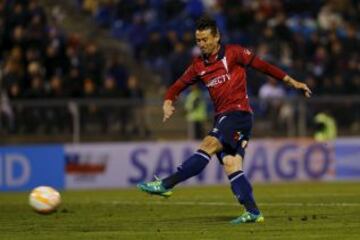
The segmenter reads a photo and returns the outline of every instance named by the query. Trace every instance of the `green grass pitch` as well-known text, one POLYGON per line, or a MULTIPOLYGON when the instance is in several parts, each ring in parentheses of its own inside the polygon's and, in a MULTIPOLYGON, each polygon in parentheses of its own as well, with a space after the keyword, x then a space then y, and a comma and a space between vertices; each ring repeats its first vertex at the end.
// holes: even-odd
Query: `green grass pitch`
POLYGON ((156 239, 179 239, 183 240, 192 239, 214 240, 245 239, 342 239, 360 239, 360 182, 339 182, 319 183, 264 184, 258 184, 254 186, 256 199, 265 217, 265 223, 238 225, 229 225, 229 221, 240 214, 242 210, 233 197, 228 186, 198 187, 178 187, 171 198, 163 199, 156 196, 150 196, 135 189, 119 189, 88 191, 70 191, 62 192, 63 203, 57 212, 49 215, 41 215, 32 211, 27 203, 28 193, 0 193, 0 240, 83 239, 97 239, 101 240, 112 239, 143 239, 147 240, 156 239))

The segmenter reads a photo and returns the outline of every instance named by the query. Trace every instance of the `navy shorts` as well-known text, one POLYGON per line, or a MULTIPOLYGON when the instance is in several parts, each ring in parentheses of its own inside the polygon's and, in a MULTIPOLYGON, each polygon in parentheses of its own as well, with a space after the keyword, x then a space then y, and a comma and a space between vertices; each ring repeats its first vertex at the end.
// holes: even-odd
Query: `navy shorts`
POLYGON ((245 152, 245 148, 241 146, 243 141, 249 141, 251 134, 252 127, 253 117, 252 113, 243 111, 235 111, 217 115, 215 118, 214 125, 213 129, 210 131, 209 135, 217 138, 221 142, 223 146, 223 150, 217 153, 217 157, 222 165, 222 160, 224 156, 229 155, 234 155, 238 154, 244 158, 245 152))

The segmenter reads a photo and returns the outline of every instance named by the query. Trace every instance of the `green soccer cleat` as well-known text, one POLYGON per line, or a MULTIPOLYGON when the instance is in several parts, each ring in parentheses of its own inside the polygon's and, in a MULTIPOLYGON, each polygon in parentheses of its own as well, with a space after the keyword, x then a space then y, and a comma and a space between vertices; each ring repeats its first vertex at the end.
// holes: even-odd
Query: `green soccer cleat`
POLYGON ((161 180, 160 180, 156 178, 156 180, 151 182, 143 183, 138 184, 137 187, 141 190, 145 192, 150 194, 157 195, 164 197, 169 197, 173 194, 172 193, 170 189, 165 189, 163 185, 162 184, 161 180))
POLYGON ((246 212, 239 216, 238 218, 234 219, 229 223, 234 224, 238 224, 249 223, 264 222, 264 218, 261 213, 258 215, 253 214, 248 212, 246 212))

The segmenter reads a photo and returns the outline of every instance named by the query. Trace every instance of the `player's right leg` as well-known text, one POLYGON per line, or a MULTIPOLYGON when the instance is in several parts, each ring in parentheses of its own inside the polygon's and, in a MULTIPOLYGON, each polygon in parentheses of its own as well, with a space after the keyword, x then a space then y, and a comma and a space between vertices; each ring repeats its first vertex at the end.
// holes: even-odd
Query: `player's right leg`
POLYGON ((222 149, 222 145, 216 138, 211 136, 206 136, 202 142, 199 149, 189 158, 180 165, 175 173, 161 180, 158 179, 154 181, 143 183, 138 184, 137 187, 141 190, 148 193, 167 197, 171 195, 171 190, 175 185, 188 179, 198 174, 206 167, 210 160, 212 155, 216 152, 222 149))

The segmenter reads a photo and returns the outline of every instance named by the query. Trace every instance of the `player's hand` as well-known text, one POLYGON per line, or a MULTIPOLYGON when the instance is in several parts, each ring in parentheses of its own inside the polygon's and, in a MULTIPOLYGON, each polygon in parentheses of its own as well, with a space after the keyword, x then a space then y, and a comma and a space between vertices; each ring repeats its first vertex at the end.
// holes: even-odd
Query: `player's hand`
POLYGON ((305 96, 308 98, 310 97, 312 93, 309 87, 305 84, 300 82, 296 82, 294 85, 294 88, 299 89, 297 90, 302 90, 305 96))
POLYGON ((164 122, 171 117, 175 110, 175 108, 172 104, 172 101, 170 100, 165 100, 163 106, 163 111, 164 115, 163 118, 163 122, 164 122))
POLYGON ((305 84, 301 82, 297 81, 289 76, 288 75, 284 77, 283 81, 289 85, 290 86, 296 89, 303 91, 304 95, 309 98, 311 96, 312 92, 309 87, 305 84))

